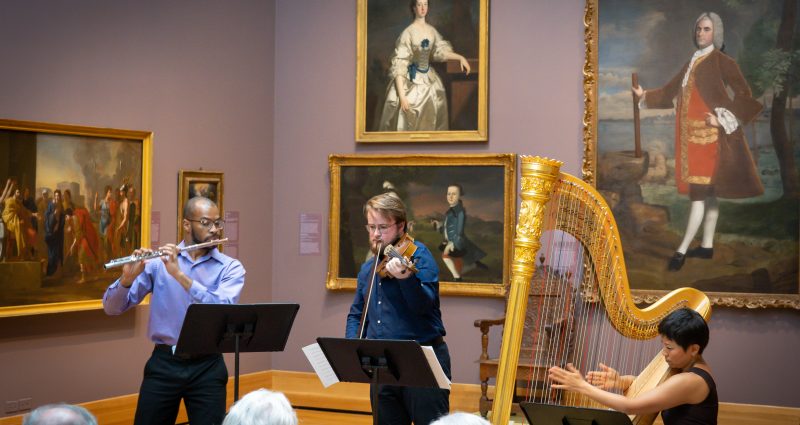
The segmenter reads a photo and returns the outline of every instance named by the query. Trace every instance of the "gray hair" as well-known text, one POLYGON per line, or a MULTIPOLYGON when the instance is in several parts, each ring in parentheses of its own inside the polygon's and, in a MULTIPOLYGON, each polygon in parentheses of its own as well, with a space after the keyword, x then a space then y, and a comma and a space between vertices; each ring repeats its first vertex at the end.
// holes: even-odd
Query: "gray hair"
POLYGON ((297 417, 288 400, 283 393, 268 390, 261 388, 261 389, 250 392, 232 406, 222 425, 297 425, 298 421, 297 417))
POLYGON ((723 23, 719 15, 713 12, 703 12, 697 19, 692 30, 692 39, 695 47, 699 48, 696 38, 695 33, 697 26, 701 20, 708 19, 712 22, 713 32, 713 44, 716 49, 722 51, 724 48, 724 28, 723 23))
POLYGON ((97 420, 88 410, 80 406, 61 403, 40 406, 25 416, 21 425, 97 425, 97 420))
POLYGON ((431 425, 491 425, 490 422, 480 416, 473 414, 462 412, 454 412, 441 417, 430 424, 431 425))

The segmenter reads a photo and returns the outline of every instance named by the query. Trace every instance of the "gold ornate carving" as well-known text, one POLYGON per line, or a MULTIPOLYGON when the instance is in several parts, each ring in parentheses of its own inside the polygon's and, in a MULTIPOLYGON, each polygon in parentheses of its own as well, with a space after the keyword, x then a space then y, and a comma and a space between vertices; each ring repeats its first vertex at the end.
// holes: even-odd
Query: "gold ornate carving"
POLYGON ((597 97, 596 93, 597 83, 597 32, 598 28, 597 21, 597 0, 587 0, 584 15, 584 37, 586 50, 583 71, 584 100, 585 104, 583 119, 583 132, 584 154, 582 164, 583 180, 592 185, 596 184, 595 178, 596 162, 596 138, 597 118, 596 113, 597 97))

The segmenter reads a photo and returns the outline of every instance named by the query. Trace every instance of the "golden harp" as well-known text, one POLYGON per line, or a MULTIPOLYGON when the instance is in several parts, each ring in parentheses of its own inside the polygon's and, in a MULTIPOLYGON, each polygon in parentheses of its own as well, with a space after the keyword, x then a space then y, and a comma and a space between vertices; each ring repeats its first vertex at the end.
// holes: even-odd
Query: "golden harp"
MULTIPOLYGON (((666 379, 670 371, 654 340, 658 335, 657 327, 662 318, 677 308, 687 307, 696 310, 708 321, 710 314, 710 302, 705 294, 690 287, 675 290, 647 308, 639 309, 631 297, 619 234, 610 209, 601 196, 593 187, 573 176, 560 172, 561 162, 539 157, 521 156, 521 202, 514 243, 512 270, 491 420, 494 425, 508 424, 516 386, 521 345, 536 259, 547 270, 542 281, 534 281, 535 290, 547 295, 541 298, 556 305, 537 309, 551 316, 541 318, 541 326, 549 326, 549 341, 540 332, 532 353, 542 358, 533 359, 536 371, 530 379, 546 386, 546 368, 555 364, 573 363, 585 373, 589 367, 596 370, 598 360, 619 369, 617 363, 624 363, 637 371, 619 371, 638 376, 626 393, 629 397, 648 390, 666 379), (628 360, 629 341, 642 342, 645 360, 628 360), (545 256, 562 258, 567 257, 569 266, 559 271, 557 265, 544 265, 545 256), (545 243, 551 245, 547 255, 542 254, 543 243, 549 234, 557 237, 545 243), (609 335, 602 322, 622 339, 622 345, 609 335)), ((592 401, 574 394, 543 388, 528 389, 528 400, 536 399, 550 404, 603 408, 592 401)), ((658 414, 630 417, 634 424, 650 424, 658 414)))

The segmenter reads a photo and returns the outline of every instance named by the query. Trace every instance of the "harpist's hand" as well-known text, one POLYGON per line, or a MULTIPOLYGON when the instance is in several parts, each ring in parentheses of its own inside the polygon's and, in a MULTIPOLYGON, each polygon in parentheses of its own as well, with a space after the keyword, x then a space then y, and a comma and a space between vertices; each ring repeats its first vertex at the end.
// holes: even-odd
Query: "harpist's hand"
POLYGON ((588 382, 597 387, 606 390, 617 388, 620 375, 619 375, 618 371, 602 363, 599 363, 600 371, 592 371, 588 372, 586 377, 588 382))
POLYGON ((604 390, 614 390, 627 391, 634 381, 636 377, 632 375, 620 375, 618 371, 600 362, 599 366, 601 370, 599 371, 592 371, 588 373, 586 378, 589 383, 604 390))
POLYGON ((579 371, 570 363, 566 365, 566 369, 556 366, 551 367, 548 371, 548 378, 554 382, 553 388, 559 389, 563 389, 571 391, 580 391, 581 388, 588 385, 579 371))

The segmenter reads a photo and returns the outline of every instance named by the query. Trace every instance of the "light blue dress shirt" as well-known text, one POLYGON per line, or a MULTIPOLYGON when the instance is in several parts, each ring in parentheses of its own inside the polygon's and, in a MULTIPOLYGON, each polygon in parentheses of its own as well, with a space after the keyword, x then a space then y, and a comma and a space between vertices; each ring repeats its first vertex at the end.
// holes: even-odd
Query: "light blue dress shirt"
MULTIPOLYGON (((143 272, 135 279, 130 288, 123 287, 118 279, 107 289, 103 297, 103 304, 105 312, 110 315, 119 315, 142 301, 148 293, 152 293, 150 304, 150 317, 147 336, 156 344, 176 345, 188 306, 195 303, 216 304, 236 304, 244 284, 245 270, 240 261, 223 254, 215 248, 195 261, 188 252, 183 251, 178 254, 178 262, 180 269, 193 281, 188 292, 183 286, 168 273, 164 264, 160 259, 153 259, 148 261, 143 272)), ((185 246, 182 241, 178 247, 185 246)))

